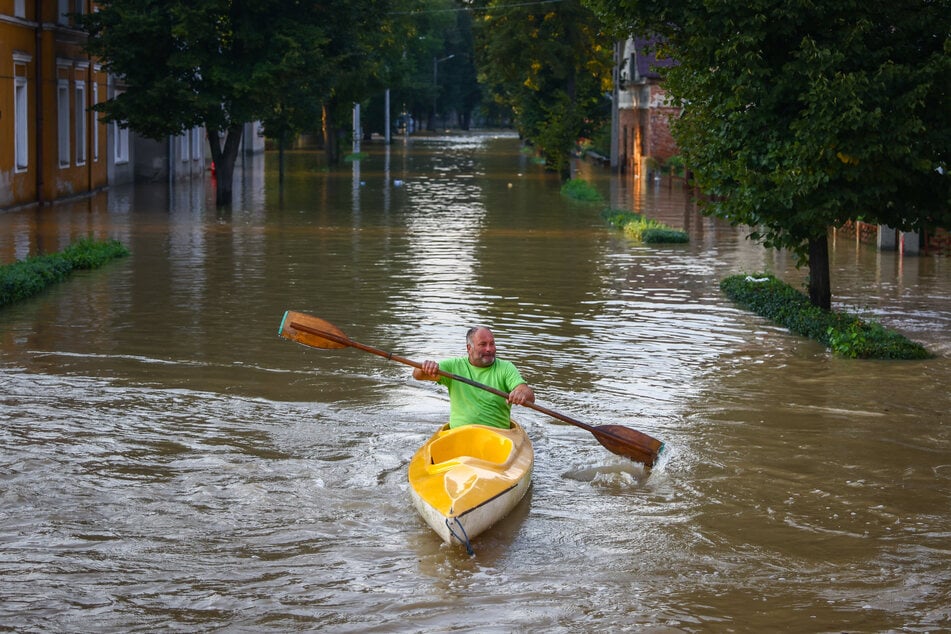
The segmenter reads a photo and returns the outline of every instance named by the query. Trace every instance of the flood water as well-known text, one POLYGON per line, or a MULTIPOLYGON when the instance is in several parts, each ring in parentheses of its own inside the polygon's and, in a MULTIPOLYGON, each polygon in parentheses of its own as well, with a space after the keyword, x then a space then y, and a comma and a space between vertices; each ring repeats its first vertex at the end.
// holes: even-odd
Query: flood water
POLYGON ((600 206, 569 201, 510 135, 473 134, 365 145, 360 163, 327 171, 317 153, 292 153, 284 192, 278 190, 274 156, 252 158, 240 171, 233 210, 216 211, 207 184, 121 188, 75 203, 0 213, 0 262, 60 249, 79 237, 118 238, 133 254, 0 312, 0 631, 464 632, 949 631, 951 623, 951 260, 883 253, 837 236, 832 248, 834 303, 906 333, 938 355, 922 362, 848 361, 732 305, 717 288, 727 274, 773 271, 798 287, 804 278, 789 258, 747 242, 744 231, 696 215, 680 188, 663 182, 624 183, 597 167, 579 167, 615 207, 637 209, 690 232, 690 245, 650 246, 632 242, 601 221, 600 206), (405 473, 410 456, 449 413, 444 389, 410 379, 410 368, 356 350, 316 351, 278 338, 278 326, 287 308, 331 320, 354 340, 417 360, 464 354, 464 330, 477 322, 494 327, 501 357, 515 361, 544 406, 593 424, 623 424, 664 440, 668 451, 652 474, 604 450, 588 432, 524 408, 513 411, 536 445, 534 488, 512 516, 474 542, 475 556, 442 544, 412 509, 405 473))

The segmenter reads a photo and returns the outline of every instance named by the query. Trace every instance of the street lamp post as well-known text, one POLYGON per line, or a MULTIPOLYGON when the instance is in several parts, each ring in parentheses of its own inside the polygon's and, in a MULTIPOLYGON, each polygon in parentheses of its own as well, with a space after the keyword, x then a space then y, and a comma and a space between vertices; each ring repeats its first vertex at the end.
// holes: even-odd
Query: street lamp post
POLYGON ((444 61, 454 58, 456 54, 451 54, 438 60, 434 55, 433 60, 433 106, 432 110, 433 122, 433 128, 435 131, 436 125, 437 107, 438 85, 437 81, 438 75, 438 64, 444 61))

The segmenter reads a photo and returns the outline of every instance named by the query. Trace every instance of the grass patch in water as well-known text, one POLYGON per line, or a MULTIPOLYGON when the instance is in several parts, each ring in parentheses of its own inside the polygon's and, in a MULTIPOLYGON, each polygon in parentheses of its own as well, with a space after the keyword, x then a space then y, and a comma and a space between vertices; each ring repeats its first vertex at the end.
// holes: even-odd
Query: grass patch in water
POLYGON ((642 215, 626 211, 606 209, 602 214, 603 218, 611 225, 622 230, 630 238, 652 244, 671 243, 689 243, 689 236, 686 232, 678 230, 652 219, 646 218, 642 215))
POLYGON ((924 347, 895 331, 887 329, 877 322, 865 320, 850 313, 824 310, 813 305, 805 294, 769 274, 741 275, 724 278, 720 284, 721 289, 735 303, 788 329, 794 333, 811 338, 826 346, 836 355, 848 358, 879 359, 926 359, 932 356, 924 347))
POLYGON ((581 179, 570 179, 561 186, 561 194, 572 199, 584 202, 603 202, 603 197, 599 191, 591 184, 581 179))
POLYGON ((35 256, 7 265, 0 266, 0 307, 34 296, 49 286, 64 280, 75 270, 86 270, 100 267, 110 260, 128 255, 129 250, 116 240, 96 241, 91 238, 84 238, 72 244, 59 253, 35 256))

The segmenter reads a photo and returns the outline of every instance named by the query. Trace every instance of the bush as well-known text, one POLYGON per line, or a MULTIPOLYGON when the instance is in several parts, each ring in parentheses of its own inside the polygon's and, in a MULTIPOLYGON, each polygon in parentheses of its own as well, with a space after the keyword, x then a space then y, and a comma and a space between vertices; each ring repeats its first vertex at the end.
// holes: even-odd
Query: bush
POLYGON ((654 227, 643 231, 642 236, 643 242, 656 244, 663 243, 685 243, 689 242, 689 237, 686 232, 669 228, 654 227))
POLYGON ((770 274, 730 276, 721 281, 720 287, 729 298, 741 306, 773 321, 797 334, 811 338, 831 349, 834 354, 849 358, 886 359, 922 359, 931 357, 924 347, 894 331, 888 330, 878 323, 866 321, 849 313, 823 310, 813 305, 806 296, 770 274))
POLYGON ((66 248, 60 253, 36 256, 8 265, 0 266, 0 307, 34 296, 49 286, 67 278, 73 270, 98 268, 110 260, 127 255, 129 251, 116 240, 97 242, 91 239, 83 239, 66 248))
POLYGON ((565 182, 561 189, 561 194, 573 199, 585 202, 599 202, 603 201, 603 196, 596 188, 586 181, 578 179, 572 179, 565 182))
POLYGON ((111 260, 129 255, 128 249, 116 240, 98 242, 90 238, 84 238, 70 245, 63 251, 62 255, 71 262, 74 269, 91 269, 98 268, 111 260))
POLYGON ((624 231, 625 235, 633 239, 653 244, 668 243, 689 243, 689 236, 686 232, 678 230, 652 219, 646 218, 642 215, 626 211, 606 209, 602 213, 602 218, 609 224, 624 231))

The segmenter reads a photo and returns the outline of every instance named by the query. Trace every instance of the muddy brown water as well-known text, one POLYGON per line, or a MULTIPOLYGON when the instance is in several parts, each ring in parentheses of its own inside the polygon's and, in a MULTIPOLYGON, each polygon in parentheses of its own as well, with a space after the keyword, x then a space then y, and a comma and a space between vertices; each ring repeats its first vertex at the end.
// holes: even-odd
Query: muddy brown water
POLYGON ((655 181, 625 183, 599 168, 579 167, 616 207, 636 209, 691 232, 689 245, 649 246, 631 242, 601 221, 598 207, 570 201, 509 135, 469 134, 364 146, 370 156, 345 169, 324 170, 317 153, 292 153, 285 190, 278 192, 273 156, 251 158, 240 170, 233 210, 216 211, 207 184, 121 188, 73 203, 0 213, 0 258, 4 263, 90 235, 118 238, 133 254, 0 312, 0 631, 567 631, 946 631, 951 628, 951 336, 951 261, 876 251, 840 237, 832 245, 835 304, 899 329, 938 354, 924 362, 848 361, 732 305, 717 289, 722 276, 771 270, 797 285, 804 278, 787 257, 746 242, 743 231, 698 216, 678 187, 655 181), (463 353, 465 327, 480 322, 494 327, 501 355, 517 363, 545 406, 592 424, 624 424, 665 440, 669 449, 651 475, 604 450, 588 433, 530 410, 515 410, 536 445, 536 467, 530 497, 509 518, 475 542, 476 557, 441 544, 412 510, 404 474, 409 457, 447 414, 447 395, 434 384, 413 382, 408 368, 355 350, 316 351, 280 339, 276 332, 284 309, 302 310, 330 320, 358 341, 418 360, 463 353))

